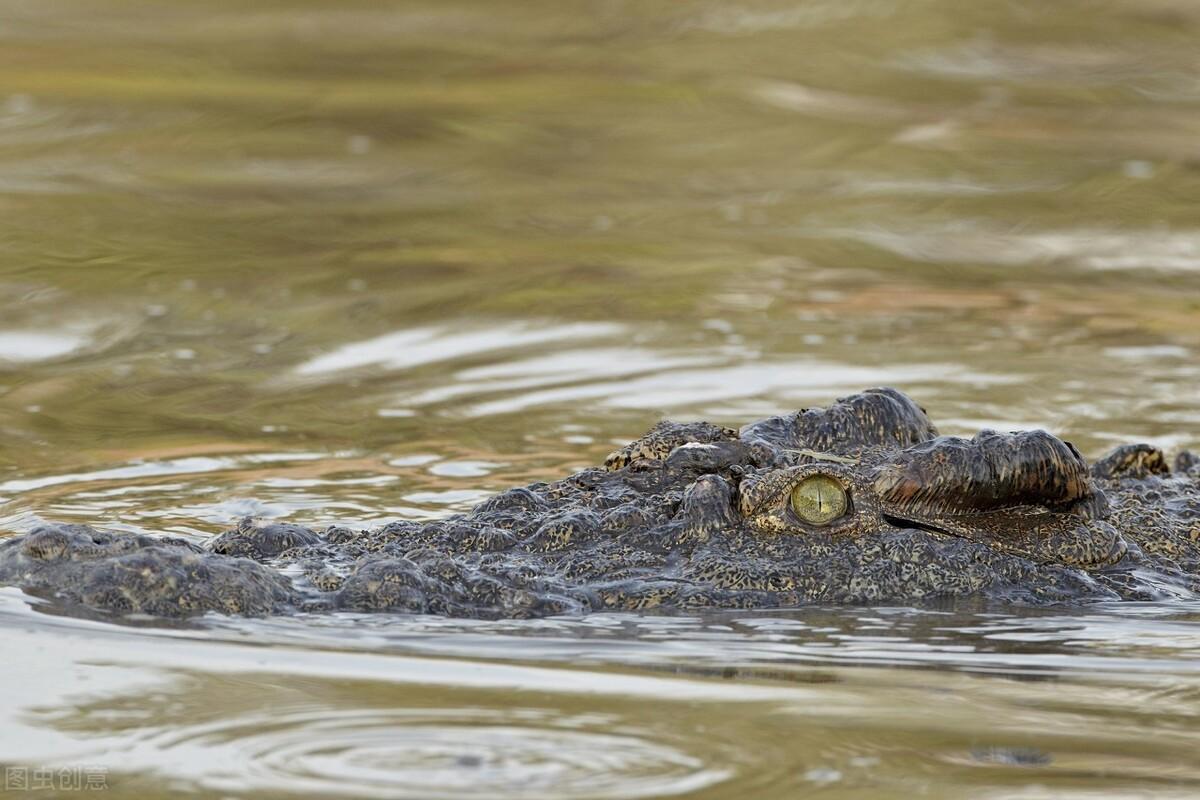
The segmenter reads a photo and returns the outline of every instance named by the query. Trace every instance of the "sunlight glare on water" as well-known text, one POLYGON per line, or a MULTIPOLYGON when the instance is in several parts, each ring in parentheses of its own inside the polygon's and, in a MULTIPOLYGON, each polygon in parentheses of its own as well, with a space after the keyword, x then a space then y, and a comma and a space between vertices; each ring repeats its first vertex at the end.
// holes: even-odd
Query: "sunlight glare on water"
MULTIPOLYGON (((444 518, 502 489, 589 467, 666 416, 736 425, 883 384, 911 393, 946 434, 1045 427, 1094 457, 1116 444, 1145 440, 1172 451, 1200 445, 1200 86, 1196 79, 1200 8, 1184 0, 978 4, 930 0, 599 2, 427 2, 0 0, 0 536, 55 520, 204 541, 249 514, 319 526, 444 518)), ((0 588, 0 767, 104 769, 108 796, 289 797, 1193 797, 1200 793, 1200 610, 1192 601, 1065 608, 802 609, 784 612, 479 622, 386 614, 116 623, 68 617, 48 599, 0 588)))

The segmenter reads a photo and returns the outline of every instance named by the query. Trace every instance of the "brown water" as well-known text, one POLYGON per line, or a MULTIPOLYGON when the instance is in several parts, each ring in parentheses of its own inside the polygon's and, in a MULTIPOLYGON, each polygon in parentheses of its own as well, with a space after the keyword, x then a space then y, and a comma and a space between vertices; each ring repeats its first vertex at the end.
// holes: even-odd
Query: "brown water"
MULTIPOLYGON (((199 2, 0 0, 0 524, 15 533, 44 518, 204 538, 248 512, 320 525, 445 516, 502 487, 560 476, 599 459, 664 416, 739 423, 884 383, 913 393, 947 433, 1046 426, 1094 456, 1119 441, 1148 440, 1172 450, 1200 442, 1200 6, 1187 0, 973 3, 867 0, 788 2, 199 2)), ((1136 605, 964 614, 889 608, 672 618, 616 616, 495 624, 384 615, 246 621, 213 617, 180 629, 71 620, 12 589, 0 590, 0 765, 54 777, 42 795, 67 792, 86 769, 115 796, 586 797, 1197 797, 1200 786, 1200 605, 1136 605)))

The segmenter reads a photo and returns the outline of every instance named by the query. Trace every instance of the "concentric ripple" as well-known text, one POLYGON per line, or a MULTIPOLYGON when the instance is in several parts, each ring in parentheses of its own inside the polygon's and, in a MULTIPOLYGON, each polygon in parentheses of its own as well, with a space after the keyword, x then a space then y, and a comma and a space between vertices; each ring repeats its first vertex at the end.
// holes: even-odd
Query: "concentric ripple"
POLYGON ((200 784, 215 790, 273 789, 319 796, 343 795, 398 798, 510 798, 567 797, 603 799, 657 797, 694 791, 730 778, 730 770, 708 768, 701 759, 663 743, 629 733, 600 732, 586 729, 586 719, 555 718, 538 711, 492 712, 478 709, 412 710, 324 709, 275 714, 262 712, 166 732, 142 744, 154 747, 160 763, 206 765, 203 773, 196 776, 200 784))

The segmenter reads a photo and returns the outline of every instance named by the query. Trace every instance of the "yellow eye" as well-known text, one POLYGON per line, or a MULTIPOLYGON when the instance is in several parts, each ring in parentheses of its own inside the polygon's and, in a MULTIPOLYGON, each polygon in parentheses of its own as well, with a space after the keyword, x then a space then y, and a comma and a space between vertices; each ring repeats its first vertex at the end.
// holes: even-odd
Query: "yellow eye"
POLYGON ((837 519, 845 514, 848 504, 847 494, 840 482, 830 476, 817 474, 804 479, 792 490, 791 503, 796 514, 804 521, 814 525, 825 525, 837 519))

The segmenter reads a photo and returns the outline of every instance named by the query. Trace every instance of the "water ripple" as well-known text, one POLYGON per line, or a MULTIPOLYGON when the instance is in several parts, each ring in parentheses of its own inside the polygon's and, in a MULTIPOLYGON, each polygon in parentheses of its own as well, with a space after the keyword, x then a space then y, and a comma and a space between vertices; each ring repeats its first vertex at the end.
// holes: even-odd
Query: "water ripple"
POLYGON ((454 359, 485 352, 569 339, 610 336, 622 331, 619 325, 600 323, 582 323, 563 325, 532 326, 522 323, 511 323, 474 331, 450 331, 435 327, 399 331, 340 347, 326 354, 311 359, 294 368, 298 376, 312 376, 369 366, 378 366, 386 369, 399 370, 430 363, 454 359))
POLYGON ((666 744, 628 733, 617 734, 578 729, 581 720, 521 711, 497 712, 475 709, 346 709, 317 711, 263 712, 172 730, 145 742, 165 760, 214 765, 200 781, 207 788, 235 791, 281 787, 322 796, 341 795, 399 798, 532 798, 537 797, 628 798, 670 795, 701 789, 727 779, 729 771, 706 768, 702 760, 666 744))

